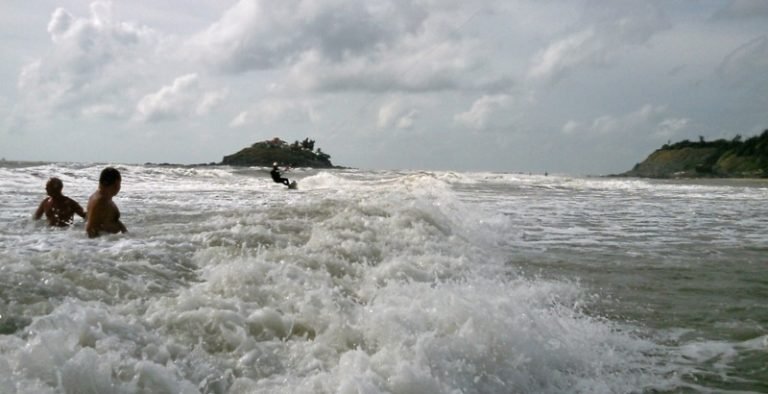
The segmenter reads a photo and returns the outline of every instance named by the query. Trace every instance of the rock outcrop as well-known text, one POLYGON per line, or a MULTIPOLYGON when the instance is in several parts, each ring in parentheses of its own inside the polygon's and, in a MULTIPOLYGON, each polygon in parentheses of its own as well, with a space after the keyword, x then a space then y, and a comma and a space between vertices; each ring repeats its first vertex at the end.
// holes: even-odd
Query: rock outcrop
POLYGON ((278 138, 256 143, 233 154, 225 156, 220 164, 238 166, 271 166, 276 162, 281 166, 323 168, 330 168, 334 167, 330 160, 331 156, 325 153, 320 149, 314 150, 314 141, 307 139, 301 142, 297 141, 292 144, 288 144, 284 141, 278 138))
POLYGON ((718 177, 763 178, 768 177, 768 129, 759 136, 752 137, 744 141, 738 136, 730 141, 722 139, 706 143, 703 138, 698 142, 682 141, 671 145, 667 144, 655 151, 642 162, 635 165, 634 169, 618 175, 623 176, 658 178, 702 177, 718 177))

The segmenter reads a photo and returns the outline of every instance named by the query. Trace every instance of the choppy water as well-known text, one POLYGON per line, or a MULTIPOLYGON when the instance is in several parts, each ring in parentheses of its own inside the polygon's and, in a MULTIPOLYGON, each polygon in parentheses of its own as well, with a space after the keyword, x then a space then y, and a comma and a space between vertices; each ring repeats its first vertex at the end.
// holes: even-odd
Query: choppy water
POLYGON ((115 199, 130 233, 88 240, 79 217, 73 229, 53 229, 29 219, 44 195, 44 183, 50 175, 63 179, 65 194, 84 204, 95 187, 101 166, 80 164, 2 165, 0 175, 0 393, 513 393, 768 392, 768 183, 753 181, 662 182, 483 173, 330 171, 300 170, 287 174, 299 180, 299 191, 288 191, 269 179, 266 168, 120 166, 124 187, 115 199))

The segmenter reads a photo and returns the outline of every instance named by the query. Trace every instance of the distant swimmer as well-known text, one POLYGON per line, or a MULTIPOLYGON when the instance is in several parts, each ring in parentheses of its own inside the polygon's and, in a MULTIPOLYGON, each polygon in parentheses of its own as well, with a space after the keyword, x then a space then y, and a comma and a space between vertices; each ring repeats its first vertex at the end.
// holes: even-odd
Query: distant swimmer
POLYGON ((48 197, 41 202, 33 217, 38 220, 45 215, 49 225, 53 226, 64 227, 71 225, 73 222, 74 213, 86 219, 86 214, 81 206, 76 202, 62 193, 63 187, 63 182, 58 178, 52 176, 47 182, 45 187, 48 197))
POLYGON ((116 168, 108 167, 101 171, 98 190, 90 196, 87 207, 88 212, 86 226, 86 231, 89 237, 96 237, 105 232, 110 233, 127 232, 126 228, 120 220, 120 213, 112 198, 118 194, 121 189, 121 174, 116 168))
POLYGON ((278 163, 274 161, 272 170, 270 173, 274 182, 278 183, 282 183, 287 186, 290 186, 290 182, 287 178, 283 178, 278 168, 278 163))

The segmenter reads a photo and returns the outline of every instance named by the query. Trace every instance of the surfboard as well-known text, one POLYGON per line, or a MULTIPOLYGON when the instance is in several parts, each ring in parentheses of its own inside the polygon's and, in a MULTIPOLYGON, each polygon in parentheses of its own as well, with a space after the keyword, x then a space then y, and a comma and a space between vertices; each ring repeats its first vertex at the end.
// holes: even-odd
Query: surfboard
POLYGON ((297 189, 297 183, 296 181, 292 181, 288 186, 288 189, 297 189))

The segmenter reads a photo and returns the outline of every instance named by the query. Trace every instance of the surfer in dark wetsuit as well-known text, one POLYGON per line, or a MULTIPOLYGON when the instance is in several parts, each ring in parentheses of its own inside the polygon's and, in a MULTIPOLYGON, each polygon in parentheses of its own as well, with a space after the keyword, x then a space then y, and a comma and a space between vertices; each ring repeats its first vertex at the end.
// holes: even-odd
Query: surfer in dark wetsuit
POLYGON ((290 181, 286 178, 281 177, 281 174, 278 168, 277 162, 274 162, 272 171, 270 173, 274 182, 278 183, 282 183, 287 186, 290 186, 290 181))

